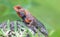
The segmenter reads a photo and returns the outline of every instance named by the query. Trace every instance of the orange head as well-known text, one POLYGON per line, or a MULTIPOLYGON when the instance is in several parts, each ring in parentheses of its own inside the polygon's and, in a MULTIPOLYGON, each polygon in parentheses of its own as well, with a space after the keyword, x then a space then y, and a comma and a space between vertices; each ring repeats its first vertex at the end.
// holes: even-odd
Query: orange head
POLYGON ((20 6, 14 6, 14 9, 20 17, 21 17, 25 16, 24 9, 20 6))
POLYGON ((19 12, 19 11, 22 7, 18 5, 19 6, 14 6, 14 10, 17 12, 19 12))

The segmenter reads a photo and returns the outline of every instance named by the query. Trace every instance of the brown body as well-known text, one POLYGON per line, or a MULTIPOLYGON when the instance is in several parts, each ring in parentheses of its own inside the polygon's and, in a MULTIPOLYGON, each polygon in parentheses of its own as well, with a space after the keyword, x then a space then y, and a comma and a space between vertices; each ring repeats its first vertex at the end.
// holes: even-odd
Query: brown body
POLYGON ((30 14, 30 12, 21 7, 21 6, 16 6, 14 8, 20 18, 22 18, 24 22, 27 24, 28 27, 32 28, 32 30, 34 30, 36 32, 36 29, 38 29, 39 28, 40 32, 45 35, 45 37, 47 37, 48 36, 48 34, 45 28, 45 26, 40 22, 35 17, 30 14), (22 17, 24 17, 22 18, 22 17), (23 19, 24 18, 24 19, 23 19))

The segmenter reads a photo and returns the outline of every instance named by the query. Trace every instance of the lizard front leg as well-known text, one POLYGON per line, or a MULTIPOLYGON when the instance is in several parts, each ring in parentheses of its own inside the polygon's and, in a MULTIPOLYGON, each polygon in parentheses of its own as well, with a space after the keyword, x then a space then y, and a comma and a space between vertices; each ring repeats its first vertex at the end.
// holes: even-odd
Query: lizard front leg
POLYGON ((33 20, 27 25, 31 27, 33 23, 33 20))

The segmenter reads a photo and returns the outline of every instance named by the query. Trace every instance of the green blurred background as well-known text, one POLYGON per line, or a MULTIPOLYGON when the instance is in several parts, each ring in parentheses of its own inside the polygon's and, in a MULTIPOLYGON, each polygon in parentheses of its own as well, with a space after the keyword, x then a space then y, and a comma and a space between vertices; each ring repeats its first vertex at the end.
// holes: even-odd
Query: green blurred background
POLYGON ((60 0, 0 0, 0 23, 8 19, 11 20, 16 20, 20 19, 17 15, 13 8, 14 6, 19 5, 23 6, 24 8, 29 10, 33 16, 34 16, 43 23, 46 27, 48 31, 49 35, 49 37, 60 37, 60 0))

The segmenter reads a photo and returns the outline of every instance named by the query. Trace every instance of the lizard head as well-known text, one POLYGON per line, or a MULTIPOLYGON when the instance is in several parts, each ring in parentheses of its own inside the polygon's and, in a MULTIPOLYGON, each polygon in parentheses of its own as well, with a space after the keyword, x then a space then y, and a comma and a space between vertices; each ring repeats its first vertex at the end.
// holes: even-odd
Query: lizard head
POLYGON ((19 6, 14 6, 14 9, 20 17, 22 17, 26 14, 24 12, 24 8, 22 8, 22 7, 18 5, 19 6))

